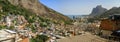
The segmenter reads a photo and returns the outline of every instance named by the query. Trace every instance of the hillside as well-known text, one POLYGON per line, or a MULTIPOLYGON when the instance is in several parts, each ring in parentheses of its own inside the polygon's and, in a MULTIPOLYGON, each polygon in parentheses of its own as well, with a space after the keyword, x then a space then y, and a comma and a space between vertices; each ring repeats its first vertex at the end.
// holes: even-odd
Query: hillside
POLYGON ((102 7, 103 6, 99 5, 94 8, 93 9, 90 15, 91 16, 98 16, 105 12, 106 10, 107 12, 107 9, 102 7))
MULTIPOLYGON (((2 28, 7 28, 10 27, 10 28, 14 28, 15 26, 20 26, 21 28, 31 28, 33 31, 35 31, 35 28, 38 28, 38 27, 50 27, 51 24, 51 22, 52 24, 70 24, 71 23, 71 20, 67 16, 65 16, 60 13, 57 12, 43 5, 43 6, 41 6, 42 8, 40 8, 40 6, 38 7, 39 10, 34 12, 35 9, 37 9, 37 8, 34 8, 34 9, 33 8, 26 8, 20 5, 14 5, 14 4, 11 4, 12 2, 11 3, 9 2, 10 0, 9 1, 8 0, 0 0, 0 29, 2 29, 2 28), (29 10, 29 9, 32 9, 32 10, 29 10), (41 11, 44 11, 44 12, 41 12, 41 11), (39 11, 40 10, 40 12, 39 11), (21 26, 22 26, 22 27, 21 26)), ((19 3, 17 2, 17 3, 19 3)), ((16 1, 16 0, 15 0, 16 1)), ((14 2, 13 3, 14 3, 14 2)), ((36 6, 35 6, 36 7, 36 6)))
POLYGON ((46 18, 55 22, 60 22, 58 23, 69 21, 71 20, 66 16, 65 16, 58 12, 54 11, 54 10, 47 7, 41 3, 40 4, 39 0, 8 0, 11 4, 16 6, 25 8, 26 9, 31 11, 29 12, 32 12, 39 16, 46 18))
POLYGON ((114 7, 104 13, 100 15, 101 18, 105 17, 109 17, 107 16, 115 14, 120 14, 120 7, 114 7))
MULTIPOLYGON (((41 17, 44 21, 46 19, 55 23, 61 23, 65 24, 70 22, 71 20, 66 16, 65 16, 58 12, 54 11, 54 10, 47 7, 41 3, 40 4, 39 0, 0 0, 1 1, 1 5, 0 6, 2 7, 5 14, 7 13, 18 14, 19 15, 20 14, 25 15, 25 16, 27 20, 30 16, 36 16, 36 18, 37 18, 41 17), (26 17, 27 14, 29 16, 26 17), (25 12, 24 13, 24 11, 25 11, 25 12)), ((28 19, 28 21, 29 21, 29 20, 28 19)))

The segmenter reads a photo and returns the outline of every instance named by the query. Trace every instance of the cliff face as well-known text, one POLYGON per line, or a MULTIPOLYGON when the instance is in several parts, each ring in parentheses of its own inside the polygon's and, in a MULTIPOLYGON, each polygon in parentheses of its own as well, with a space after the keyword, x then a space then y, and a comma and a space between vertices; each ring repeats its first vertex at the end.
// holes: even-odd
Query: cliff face
POLYGON ((68 21, 71 20, 67 17, 63 15, 62 14, 55 11, 47 7, 41 3, 40 4, 39 0, 8 0, 10 3, 16 6, 23 7, 32 12, 42 17, 48 18, 54 21, 68 21))
POLYGON ((40 4, 38 0, 8 0, 10 3, 16 6, 20 6, 32 11, 37 14, 47 14, 47 13, 43 5, 41 3, 40 4))
POLYGON ((107 12, 107 9, 102 7, 101 5, 96 6, 98 7, 93 8, 92 12, 91 12, 90 16, 94 16, 99 15, 105 12, 106 10, 107 12))

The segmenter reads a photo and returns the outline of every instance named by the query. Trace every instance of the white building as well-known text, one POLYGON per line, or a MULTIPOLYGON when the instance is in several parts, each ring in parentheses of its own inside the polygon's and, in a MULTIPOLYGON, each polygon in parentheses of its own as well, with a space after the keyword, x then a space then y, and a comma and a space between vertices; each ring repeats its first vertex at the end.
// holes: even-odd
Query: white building
POLYGON ((7 26, 10 27, 11 25, 11 20, 9 16, 6 17, 7 26))

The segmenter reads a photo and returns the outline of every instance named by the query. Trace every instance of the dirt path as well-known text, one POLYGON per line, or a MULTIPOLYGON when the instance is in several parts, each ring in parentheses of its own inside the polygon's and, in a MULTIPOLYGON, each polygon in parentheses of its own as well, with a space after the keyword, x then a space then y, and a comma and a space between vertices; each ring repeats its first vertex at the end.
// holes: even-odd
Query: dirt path
POLYGON ((57 42, 107 42, 107 40, 99 37, 100 36, 96 36, 89 33, 87 33, 77 36, 67 38, 59 39, 58 38, 57 42))

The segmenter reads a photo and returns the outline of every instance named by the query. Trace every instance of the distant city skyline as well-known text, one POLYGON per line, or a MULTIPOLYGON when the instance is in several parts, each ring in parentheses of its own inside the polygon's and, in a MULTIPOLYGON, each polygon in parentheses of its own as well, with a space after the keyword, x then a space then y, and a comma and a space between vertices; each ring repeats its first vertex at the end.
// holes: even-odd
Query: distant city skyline
POLYGON ((113 7, 119 7, 120 5, 120 0, 39 0, 40 2, 48 7, 53 9, 65 15, 87 15, 91 13, 92 9, 98 5, 102 5, 102 7, 109 9, 113 7))

